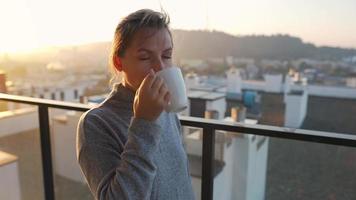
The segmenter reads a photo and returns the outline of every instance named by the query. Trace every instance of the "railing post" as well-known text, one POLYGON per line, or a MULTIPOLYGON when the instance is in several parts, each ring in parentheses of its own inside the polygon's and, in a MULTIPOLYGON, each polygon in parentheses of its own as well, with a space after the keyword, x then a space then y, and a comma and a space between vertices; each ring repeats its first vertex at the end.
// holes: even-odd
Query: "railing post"
POLYGON ((41 144, 42 166, 43 174, 43 178, 45 197, 46 200, 55 200, 54 189, 53 172, 52 161, 51 146, 50 137, 49 116, 48 112, 48 108, 47 106, 39 105, 38 109, 39 115, 40 137, 41 144))
POLYGON ((203 139, 202 160, 202 176, 201 195, 201 199, 204 200, 212 200, 213 198, 213 192, 214 186, 213 188, 214 180, 214 167, 215 145, 215 130, 211 128, 203 128, 203 139))

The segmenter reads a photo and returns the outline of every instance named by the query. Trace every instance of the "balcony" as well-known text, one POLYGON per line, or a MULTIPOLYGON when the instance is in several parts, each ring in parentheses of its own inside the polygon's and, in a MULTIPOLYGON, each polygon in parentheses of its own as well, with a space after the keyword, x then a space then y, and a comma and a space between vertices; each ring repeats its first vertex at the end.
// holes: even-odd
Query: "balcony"
MULTIPOLYGON (((190 158, 191 172, 193 185, 197 198, 204 199, 340 199, 351 199, 356 198, 356 194, 353 190, 355 183, 353 176, 356 165, 355 158, 356 136, 349 134, 344 134, 260 125, 252 125, 235 122, 226 122, 215 120, 181 116, 180 121, 189 133, 185 135, 185 146, 190 158)), ((21 116, 14 121, 10 120, 14 113, 5 113, 1 115, 0 151, 5 153, 0 154, 0 171, 1 181, 5 176, 8 184, 0 188, 10 187, 9 193, 15 193, 11 198, 24 199, 93 199, 78 170, 78 166, 72 165, 74 162, 67 162, 64 166, 62 161, 66 161, 75 159, 74 145, 70 145, 75 137, 75 128, 68 132, 64 127, 70 123, 72 128, 75 124, 75 119, 91 107, 87 105, 10 95, 0 94, 0 102, 11 102, 28 105, 17 111, 14 115, 21 116), (15 163, 13 170, 1 174, 1 168, 15 163), (7 128, 16 129, 15 134, 7 128), (64 149, 62 144, 67 144, 64 149), (69 113, 65 111, 74 111, 69 113)))

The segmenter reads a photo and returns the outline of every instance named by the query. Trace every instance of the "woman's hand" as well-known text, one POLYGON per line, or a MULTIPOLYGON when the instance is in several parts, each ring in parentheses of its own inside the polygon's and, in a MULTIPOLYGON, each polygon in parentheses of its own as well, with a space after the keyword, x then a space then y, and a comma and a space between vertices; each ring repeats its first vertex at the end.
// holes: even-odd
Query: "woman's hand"
POLYGON ((158 118, 161 113, 167 106, 170 99, 170 95, 167 87, 163 79, 155 75, 154 71, 152 69, 149 74, 146 76, 137 90, 135 95, 133 109, 134 113, 134 117, 139 118, 146 119, 144 120, 154 121, 158 118))

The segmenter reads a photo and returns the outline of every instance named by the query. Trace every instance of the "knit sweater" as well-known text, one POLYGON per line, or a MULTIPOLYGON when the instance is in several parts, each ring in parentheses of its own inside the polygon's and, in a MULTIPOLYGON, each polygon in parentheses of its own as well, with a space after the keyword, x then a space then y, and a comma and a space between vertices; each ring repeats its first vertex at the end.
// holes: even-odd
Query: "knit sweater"
POLYGON ((192 189, 191 178, 189 173, 187 157, 182 144, 181 130, 180 123, 176 114, 163 111, 157 120, 153 122, 138 118, 133 117, 133 102, 135 93, 121 84, 116 84, 106 100, 97 107, 90 110, 83 114, 78 124, 77 135, 77 159, 91 191, 97 200, 139 199, 137 200, 152 199, 156 199, 173 200, 178 199, 187 200, 194 199, 194 194, 192 189))

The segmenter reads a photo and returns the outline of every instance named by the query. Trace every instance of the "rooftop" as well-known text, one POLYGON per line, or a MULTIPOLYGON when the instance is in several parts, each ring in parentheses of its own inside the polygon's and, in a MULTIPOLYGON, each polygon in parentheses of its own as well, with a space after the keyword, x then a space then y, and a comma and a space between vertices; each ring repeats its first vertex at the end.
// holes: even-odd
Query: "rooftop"
MULTIPOLYGON (((266 200, 272 200, 295 199, 331 199, 356 199, 356 194, 353 189, 356 184, 356 176, 354 172, 356 168, 355 158, 356 152, 355 148, 344 147, 306 142, 274 138, 270 138, 268 157, 266 200)), ((342 133, 349 133, 356 134, 356 123, 354 123, 354 118, 356 111, 356 100, 348 100, 344 99, 309 96, 307 115, 301 128, 309 130, 315 130, 342 133)), ((264 124, 283 126, 284 112, 283 99, 283 95, 263 93, 262 100, 263 115, 260 122, 264 124)))
MULTIPOLYGON (((356 175, 353 173, 356 167, 354 160, 356 152, 354 148, 334 145, 330 145, 286 139, 280 139, 271 137, 269 141, 266 193, 266 199, 277 200, 295 197, 295 199, 304 199, 307 197, 313 199, 352 199, 356 198, 356 193, 352 190, 356 184, 356 175)), ((38 130, 37 130, 0 138, 0 150, 19 156, 20 177, 21 189, 25 199, 41 199, 43 190, 41 174, 41 167, 39 138, 38 130), (35 191, 39 194, 31 194, 30 191, 35 191)), ((308 103, 308 114, 301 128, 341 133, 355 133, 356 127, 353 116, 356 111, 356 100, 310 96, 308 103)), ((282 126, 284 118, 283 94, 276 94, 262 93, 262 110, 263 115, 260 121, 263 124, 282 126)), ((57 175, 55 177, 55 183, 57 199, 83 198, 88 199, 92 199, 89 191, 86 185, 68 180, 57 175)))
POLYGON ((194 91, 188 91, 187 96, 191 99, 200 99, 212 101, 217 100, 223 98, 225 98, 226 94, 224 93, 213 92, 201 91, 196 91, 192 90, 194 91))

